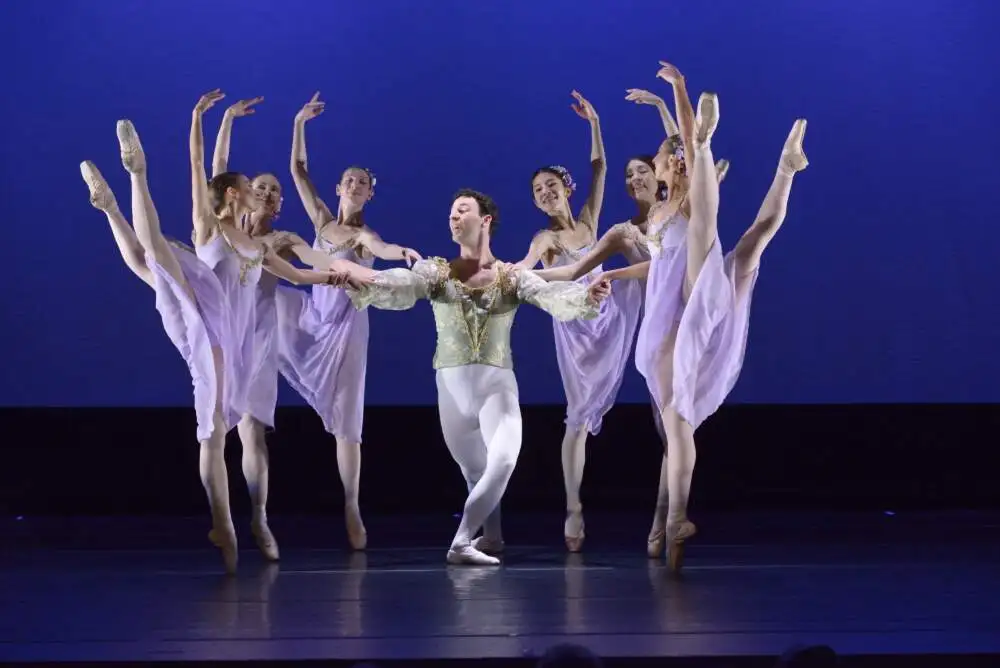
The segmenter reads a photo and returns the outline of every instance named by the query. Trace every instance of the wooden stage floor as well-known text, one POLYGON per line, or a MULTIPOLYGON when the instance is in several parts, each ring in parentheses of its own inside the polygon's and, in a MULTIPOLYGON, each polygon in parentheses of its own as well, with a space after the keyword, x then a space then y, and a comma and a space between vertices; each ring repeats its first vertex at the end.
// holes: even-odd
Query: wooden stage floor
POLYGON ((282 547, 281 564, 266 565, 254 549, 245 521, 238 524, 243 549, 238 577, 223 577, 216 553, 204 540, 208 518, 4 518, 0 557, 0 662, 200 662, 260 660, 286 664, 306 660, 405 661, 497 659, 523 663, 557 641, 585 644, 609 661, 725 658, 723 665, 769 665, 788 645, 822 643, 857 661, 891 657, 930 660, 932 654, 949 666, 967 665, 974 655, 1000 655, 1000 517, 983 513, 796 515, 743 513, 694 517, 702 532, 688 550, 686 575, 678 581, 644 555, 646 517, 587 516, 588 541, 582 555, 567 555, 562 545, 560 516, 510 516, 504 518, 509 548, 500 568, 446 567, 444 556, 455 518, 367 518, 371 546, 364 554, 345 551, 340 518, 273 518, 271 524, 282 547))

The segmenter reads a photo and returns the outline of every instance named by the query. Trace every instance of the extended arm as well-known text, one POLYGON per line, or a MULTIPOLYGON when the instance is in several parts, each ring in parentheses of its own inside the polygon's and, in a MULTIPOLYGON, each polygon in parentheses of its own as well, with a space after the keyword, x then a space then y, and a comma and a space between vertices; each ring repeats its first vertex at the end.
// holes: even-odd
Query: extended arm
POLYGON ((384 242, 376 232, 365 226, 360 231, 358 235, 358 242, 366 248, 377 258, 388 261, 405 261, 409 264, 421 260, 420 254, 410 248, 384 242))
POLYGON ((333 259, 327 254, 315 249, 303 240, 299 235, 289 232, 280 232, 275 234, 274 239, 269 242, 276 253, 285 258, 295 257, 304 264, 320 270, 329 270, 333 265, 333 259))
POLYGON ((660 61, 661 68, 656 75, 671 85, 673 89, 675 100, 675 110, 678 117, 679 131, 684 147, 685 155, 691 156, 694 149, 693 142, 696 122, 695 114, 688 95, 684 77, 676 67, 668 63, 660 61))
POLYGON ((589 252, 573 264, 541 270, 533 273, 538 277, 546 281, 574 281, 585 275, 614 255, 623 251, 624 247, 624 238, 620 227, 616 225, 603 235, 589 252))
POLYGON ((194 226, 194 241, 196 245, 203 245, 211 239, 214 229, 215 213, 211 207, 204 162, 204 142, 202 120, 203 113, 225 96, 217 89, 202 96, 193 110, 189 140, 193 210, 192 215, 194 226))
POLYGON ((639 104, 647 104, 655 107, 658 111, 667 137, 677 136, 681 133, 677 124, 671 115, 665 101, 660 97, 648 91, 641 89, 628 89, 626 99, 639 104))
POLYGON ((225 113, 216 138, 212 164, 212 171, 213 177, 227 171, 229 158, 233 122, 235 118, 254 114, 253 106, 263 101, 263 96, 247 100, 241 100, 229 107, 225 113))
POLYGON ((530 271, 523 269, 515 269, 517 278, 517 297, 519 301, 530 304, 545 311, 557 319, 563 321, 596 318, 599 312, 598 304, 590 295, 587 287, 579 283, 564 281, 546 282, 530 271))
POLYGON ((646 261, 626 267, 608 271, 603 274, 602 278, 608 280, 644 280, 647 278, 650 262, 646 261))
POLYGON ((398 268, 375 272, 371 282, 358 290, 349 290, 348 293, 355 308, 361 310, 370 306, 382 310, 409 310, 421 299, 429 299, 434 286, 440 282, 444 271, 442 263, 432 260, 420 260, 412 269, 398 268))
POLYGON ((322 113, 326 104, 318 101, 319 93, 317 92, 310 101, 297 114, 294 122, 292 151, 290 168, 294 184, 306 211, 317 230, 335 217, 323 200, 319 197, 318 193, 308 173, 306 145, 305 140, 305 123, 322 113))
POLYGON ((580 214, 580 222, 589 227, 592 232, 596 235, 600 213, 602 209, 606 183, 607 169, 605 152, 598 114, 590 103, 577 92, 573 90, 573 95, 577 100, 578 104, 573 107, 577 114, 590 122, 592 147, 590 157, 592 172, 591 186, 588 198, 580 214))
POLYGON ((270 273, 295 285, 306 285, 333 284, 332 272, 328 271, 318 271, 298 268, 282 258, 272 249, 268 247, 265 252, 263 268, 270 273))

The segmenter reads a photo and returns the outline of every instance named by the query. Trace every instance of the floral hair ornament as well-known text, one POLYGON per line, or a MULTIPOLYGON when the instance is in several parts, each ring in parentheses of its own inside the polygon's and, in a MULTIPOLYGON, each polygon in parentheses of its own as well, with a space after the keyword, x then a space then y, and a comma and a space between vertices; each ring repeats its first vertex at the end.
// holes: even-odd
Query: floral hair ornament
POLYGON ((568 170, 564 167, 560 165, 551 165, 545 168, 545 169, 559 176, 565 186, 570 192, 574 192, 576 188, 576 184, 568 170))

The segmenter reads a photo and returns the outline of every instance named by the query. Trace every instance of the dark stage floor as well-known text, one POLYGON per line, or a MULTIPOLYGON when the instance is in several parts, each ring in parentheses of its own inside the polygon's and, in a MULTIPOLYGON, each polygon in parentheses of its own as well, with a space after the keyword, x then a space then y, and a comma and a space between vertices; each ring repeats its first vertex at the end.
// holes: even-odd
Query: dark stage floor
POLYGON ((980 513, 901 515, 764 515, 751 513, 695 516, 702 533, 689 549, 686 576, 677 582, 644 556, 645 516, 588 516, 588 541, 583 555, 567 556, 560 543, 561 517, 506 516, 508 552, 501 567, 488 569, 446 567, 444 557, 454 518, 368 518, 371 549, 354 555, 343 550, 340 518, 273 518, 271 524, 283 548, 282 564, 266 567, 253 549, 245 522, 238 525, 244 548, 239 577, 222 577, 216 553, 204 539, 208 518, 4 519, 0 566, 0 661, 199 661, 339 659, 343 660, 526 659, 559 640, 584 644, 611 660, 727 656, 723 665, 768 665, 789 644, 826 643, 864 663, 873 655, 912 655, 911 665, 931 665, 918 655, 953 655, 937 665, 966 665, 972 654, 1000 654, 1000 516, 980 513))

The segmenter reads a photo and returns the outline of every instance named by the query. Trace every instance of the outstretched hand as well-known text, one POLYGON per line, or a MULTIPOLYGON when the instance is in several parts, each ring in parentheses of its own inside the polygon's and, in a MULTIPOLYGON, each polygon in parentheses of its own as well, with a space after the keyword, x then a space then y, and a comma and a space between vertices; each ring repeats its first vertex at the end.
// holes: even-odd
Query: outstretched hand
POLYGON ((325 103, 319 100, 320 93, 318 90, 310 100, 300 110, 297 114, 296 120, 303 121, 312 120, 325 111, 325 103))
POLYGON ((340 271, 331 269, 329 272, 328 284, 335 287, 348 288, 359 290, 364 286, 372 283, 374 279, 367 277, 357 276, 347 271, 340 271))
POLYGON ((226 110, 226 114, 235 118, 254 114, 256 112, 252 107, 258 104, 265 99, 261 96, 250 99, 240 100, 232 105, 226 110))
POLYGON ((611 281, 602 274, 595 279, 588 287, 588 296, 591 301, 597 304, 601 303, 611 295, 611 281))
POLYGON ((684 82, 684 78, 680 71, 673 65, 664 61, 659 61, 661 67, 658 71, 656 76, 669 84, 674 85, 684 82))
POLYGON ((201 96, 194 109, 194 113, 202 114, 213 106, 219 101, 225 97, 225 94, 221 92, 221 89, 216 89, 201 96))
POLYGON ((586 99, 577 91, 573 90, 571 94, 577 101, 577 103, 571 105, 571 107, 577 115, 586 120, 593 122, 598 120, 598 116, 596 111, 590 102, 586 99))
POLYGON ((664 99, 646 90, 633 88, 627 90, 626 100, 639 104, 644 104, 656 106, 664 104, 664 99))
POLYGON ((402 258, 406 263, 408 267, 412 267, 414 263, 421 261, 423 258, 418 252, 412 249, 403 247, 402 250, 402 258))

